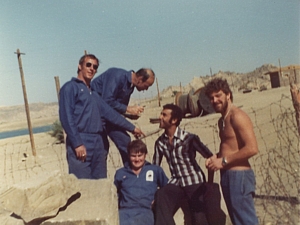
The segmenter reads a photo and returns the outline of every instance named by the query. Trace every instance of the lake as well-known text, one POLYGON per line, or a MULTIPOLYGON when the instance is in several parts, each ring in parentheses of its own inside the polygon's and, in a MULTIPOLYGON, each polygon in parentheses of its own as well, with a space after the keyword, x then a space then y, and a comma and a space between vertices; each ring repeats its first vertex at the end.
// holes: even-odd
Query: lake
MULTIPOLYGON (((29 133, 28 128, 25 129, 17 130, 2 132, 0 132, 0 139, 3 139, 13 137, 25 135, 29 135, 29 133)), ((52 125, 45 125, 47 126, 36 127, 32 128, 32 130, 34 134, 38 133, 49 132, 51 129, 52 125)))

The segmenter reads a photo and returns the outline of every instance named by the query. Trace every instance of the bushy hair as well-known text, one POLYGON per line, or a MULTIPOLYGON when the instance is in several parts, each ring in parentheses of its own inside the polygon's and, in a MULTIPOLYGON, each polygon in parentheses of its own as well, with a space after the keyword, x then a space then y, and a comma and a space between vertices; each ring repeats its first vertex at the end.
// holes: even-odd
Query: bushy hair
POLYGON ((171 110, 171 114, 170 123, 173 119, 177 119, 176 126, 180 126, 179 125, 183 117, 183 114, 181 108, 179 106, 172 104, 167 104, 163 106, 163 109, 167 109, 171 110))
POLYGON ((138 139, 139 140, 134 140, 129 143, 127 147, 127 151, 128 155, 132 154, 133 153, 143 153, 147 154, 147 148, 146 144, 142 141, 138 139))
POLYGON ((222 91, 227 95, 230 94, 230 98, 232 102, 233 101, 233 97, 232 92, 226 79, 218 78, 214 78, 208 82, 205 86, 205 94, 208 98, 213 92, 217 92, 222 91))

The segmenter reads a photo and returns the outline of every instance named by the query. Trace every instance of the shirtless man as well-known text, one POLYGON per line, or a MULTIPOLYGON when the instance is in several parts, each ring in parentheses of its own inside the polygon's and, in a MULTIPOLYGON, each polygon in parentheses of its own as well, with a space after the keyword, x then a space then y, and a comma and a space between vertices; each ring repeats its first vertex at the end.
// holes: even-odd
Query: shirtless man
POLYGON ((222 115, 218 122, 219 134, 221 140, 219 153, 206 160, 206 167, 211 170, 215 171, 220 170, 221 176, 221 186, 223 194, 231 220, 234 225, 243 225, 248 224, 254 225, 259 223, 255 211, 253 198, 255 190, 255 177, 250 165, 248 159, 258 153, 258 148, 256 138, 254 132, 252 123, 248 115, 244 111, 233 105, 233 97, 227 81, 219 78, 215 78, 205 85, 205 94, 209 97, 210 101, 216 112, 222 115))

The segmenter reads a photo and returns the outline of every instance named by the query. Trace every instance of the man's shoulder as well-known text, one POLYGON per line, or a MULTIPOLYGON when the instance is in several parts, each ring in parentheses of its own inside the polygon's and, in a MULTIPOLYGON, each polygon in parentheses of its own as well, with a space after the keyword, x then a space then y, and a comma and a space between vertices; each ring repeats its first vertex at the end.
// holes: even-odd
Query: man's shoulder
POLYGON ((195 145, 196 143, 196 145, 201 142, 199 136, 193 133, 187 132, 185 131, 183 135, 184 136, 181 136, 182 143, 190 145, 191 144, 195 145))
POLYGON ((235 116, 248 116, 247 113, 240 108, 238 107, 234 107, 232 110, 232 115, 235 116))
POLYGON ((128 73, 128 71, 122 68, 114 67, 112 67, 108 69, 102 74, 104 74, 119 75, 128 73))
POLYGON ((232 109, 232 113, 230 115, 230 120, 234 123, 243 123, 249 120, 250 120, 250 118, 248 114, 244 111, 241 109, 237 107, 236 107, 232 109))
POLYGON ((77 83, 79 83, 77 78, 73 77, 73 78, 65 83, 64 84, 60 89, 63 90, 67 90, 71 89, 76 86, 79 84, 77 83))
POLYGON ((185 137, 187 138, 191 138, 191 139, 199 137, 199 136, 193 133, 187 132, 186 133, 185 137))
POLYGON ((178 138, 179 138, 183 141, 188 141, 192 139, 196 136, 198 136, 185 130, 183 130, 179 128, 178 129, 178 138))
POLYGON ((116 178, 118 176, 120 176, 128 171, 128 168, 124 167, 120 167, 122 168, 117 169, 115 173, 116 178))
MULTIPOLYGON (((188 141, 192 139, 196 136, 198 136, 194 134, 184 130, 178 129, 178 134, 175 136, 179 139, 183 141, 188 141)), ((166 139, 166 134, 164 133, 160 135, 155 142, 155 144, 164 143, 166 139)))
POLYGON ((114 67, 110 68, 92 80, 95 82, 112 82, 118 84, 124 84, 129 79, 131 75, 131 71, 128 71, 124 69, 120 68, 119 68, 114 67))
POLYGON ((146 162, 148 163, 145 163, 145 168, 148 169, 157 169, 162 168, 160 166, 153 164, 150 163, 150 162, 146 162))
POLYGON ((156 138, 155 145, 160 143, 164 141, 165 137, 165 133, 161 134, 157 139, 156 138))
POLYGON ((157 165, 148 163, 148 164, 145 165, 145 169, 144 167, 146 173, 149 171, 153 171, 154 174, 160 174, 162 171, 163 173, 163 171, 162 167, 161 167, 157 165))

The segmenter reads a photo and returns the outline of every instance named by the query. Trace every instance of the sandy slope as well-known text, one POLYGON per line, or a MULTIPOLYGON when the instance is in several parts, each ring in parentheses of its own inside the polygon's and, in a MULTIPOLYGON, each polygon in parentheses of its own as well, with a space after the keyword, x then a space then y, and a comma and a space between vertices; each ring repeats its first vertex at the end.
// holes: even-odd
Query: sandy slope
MULTIPOLYGON (((254 124, 255 131, 259 145, 260 153, 251 160, 257 179, 257 193, 260 195, 282 195, 281 192, 268 192, 266 186, 266 174, 274 175, 269 170, 275 163, 269 164, 264 168, 266 162, 270 163, 270 149, 276 149, 279 144, 281 149, 285 148, 279 138, 286 134, 278 134, 278 131, 272 132, 276 127, 280 118, 278 117, 284 109, 293 110, 290 96, 289 87, 282 88, 272 89, 261 92, 255 91, 246 94, 240 93, 234 93, 234 104, 240 107, 248 113, 254 124)), ((56 145, 54 140, 48 134, 34 134, 37 154, 37 157, 32 157, 32 153, 28 136, 24 136, 0 140, 1 156, 0 167, 1 175, 0 174, 1 185, 11 185, 34 176, 34 174, 59 168, 63 171, 67 173, 64 145, 56 145), (24 160, 24 152, 29 156, 24 160)), ((211 114, 203 117, 189 118, 182 120, 181 127, 200 136, 201 140, 214 152, 218 152, 218 146, 219 142, 216 127, 216 122, 220 115, 216 114, 211 114)), ((154 143, 157 138, 161 133, 158 128, 158 124, 151 124, 148 118, 158 118, 162 107, 158 106, 158 100, 153 100, 142 103, 146 106, 143 115, 137 120, 131 121, 137 126, 141 128, 147 136, 144 140, 148 147, 149 152, 147 160, 151 161, 154 143)), ((257 199, 256 201, 259 218, 262 223, 272 222, 275 224, 279 221, 285 221, 290 224, 297 220, 297 211, 293 211, 287 216, 285 210, 279 202, 265 203, 273 206, 267 210, 263 200, 257 199), (276 213, 269 213, 270 210, 276 213)), ((296 181, 293 176, 290 176, 291 172, 282 170, 278 164, 280 161, 276 163, 276 174, 284 174, 279 178, 275 177, 270 181, 277 185, 277 184, 283 181, 287 184, 283 192, 290 193, 291 196, 297 196, 299 185, 294 185, 296 181)), ((112 179, 116 169, 122 166, 120 158, 115 146, 111 142, 111 148, 108 159, 108 177, 112 179)), ((57 119, 56 114, 46 118, 44 114, 39 117, 33 119, 34 123, 42 125, 48 124, 48 122, 57 119)), ((7 129, 10 127, 20 127, 24 126, 24 121, 12 121, 0 124, 0 129, 7 129)), ((293 125, 287 129, 289 138, 295 138, 290 145, 292 149, 297 149, 297 140, 299 143, 299 138, 293 131, 293 125)), ((289 163, 293 170, 297 170, 297 162, 299 162, 299 155, 296 151, 292 153, 289 163)), ((160 104, 173 103, 173 98, 163 98, 160 104)), ((168 165, 163 161, 162 166, 169 176, 168 165)), ((197 156, 198 161, 203 168, 204 161, 201 157, 197 156)), ((182 215, 177 216, 178 225, 182 223, 182 215)), ((219 182, 219 174, 216 172, 215 181, 219 182)), ((57 110, 57 106, 53 105, 51 111, 57 110)), ((226 210, 224 202, 221 203, 225 211, 226 210)), ((279 153, 285 157, 285 153, 279 153)), ((277 186, 273 187, 278 190, 277 186)))

